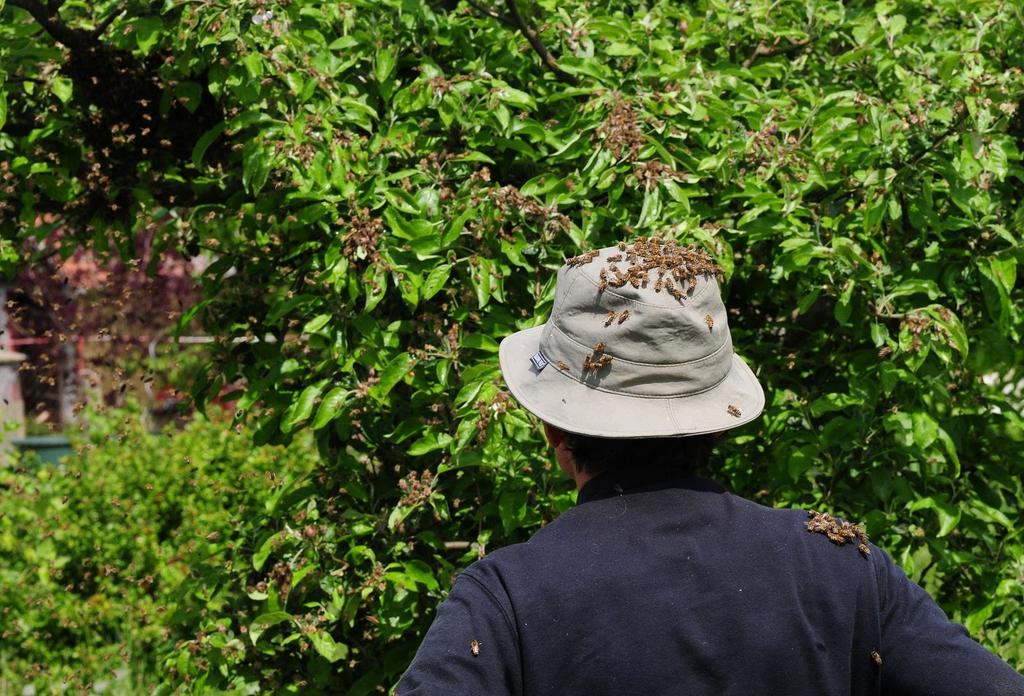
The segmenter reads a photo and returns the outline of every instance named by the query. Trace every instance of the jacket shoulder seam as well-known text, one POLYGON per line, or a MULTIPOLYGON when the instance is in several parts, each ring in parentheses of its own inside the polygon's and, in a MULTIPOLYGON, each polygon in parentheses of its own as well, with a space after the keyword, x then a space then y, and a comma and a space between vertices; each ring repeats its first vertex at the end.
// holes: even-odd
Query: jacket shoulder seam
POLYGON ((456 581, 463 577, 470 579, 479 587, 484 591, 498 609, 506 623, 516 637, 518 643, 518 633, 517 628, 508 615, 505 609, 493 591, 479 578, 473 575, 471 571, 467 569, 460 573, 456 581))

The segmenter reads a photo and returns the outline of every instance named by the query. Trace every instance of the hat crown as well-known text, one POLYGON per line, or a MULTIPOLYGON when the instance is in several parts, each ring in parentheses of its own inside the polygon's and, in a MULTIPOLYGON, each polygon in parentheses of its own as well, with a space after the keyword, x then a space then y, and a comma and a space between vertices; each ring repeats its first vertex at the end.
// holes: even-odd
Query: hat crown
POLYGON ((716 279, 717 267, 705 252, 671 243, 653 246, 644 239, 635 245, 604 248, 573 259, 559 271, 554 308, 540 340, 540 350, 547 361, 570 377, 596 389, 633 396, 671 398, 695 394, 715 387, 725 379, 732 365, 733 351, 727 316, 716 279))

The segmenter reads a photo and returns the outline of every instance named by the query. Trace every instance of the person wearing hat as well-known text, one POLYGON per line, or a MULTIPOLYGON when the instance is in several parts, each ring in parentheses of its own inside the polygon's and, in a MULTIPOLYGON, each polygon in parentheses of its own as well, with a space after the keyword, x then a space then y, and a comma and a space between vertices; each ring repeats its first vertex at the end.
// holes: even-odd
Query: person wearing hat
POLYGON ((559 465, 577 483, 578 504, 522 543, 497 550, 461 572, 396 690, 397 696, 438 695, 809 694, 1024 695, 1024 677, 971 639, 856 526, 821 514, 762 507, 692 473, 707 462, 716 434, 754 420, 764 408, 764 393, 752 370, 734 353, 714 261, 702 250, 644 238, 571 258, 559 272, 554 305, 548 323, 505 337, 500 346, 500 368, 513 397, 540 420, 559 465))

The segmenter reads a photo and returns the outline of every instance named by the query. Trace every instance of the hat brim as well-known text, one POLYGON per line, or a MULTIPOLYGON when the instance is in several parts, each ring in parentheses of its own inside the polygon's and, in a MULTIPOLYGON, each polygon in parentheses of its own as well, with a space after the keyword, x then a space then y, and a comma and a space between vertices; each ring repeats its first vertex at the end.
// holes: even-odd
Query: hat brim
POLYGON ((676 397, 644 397, 606 391, 582 383, 553 364, 538 370, 529 359, 538 352, 544 325, 508 335, 500 344, 499 359, 505 381, 512 394, 523 407, 543 421, 566 431, 583 435, 612 438, 646 438, 696 435, 724 431, 754 420, 763 411, 765 400, 763 389, 749 367, 736 354, 727 376, 713 388, 691 395, 676 397))

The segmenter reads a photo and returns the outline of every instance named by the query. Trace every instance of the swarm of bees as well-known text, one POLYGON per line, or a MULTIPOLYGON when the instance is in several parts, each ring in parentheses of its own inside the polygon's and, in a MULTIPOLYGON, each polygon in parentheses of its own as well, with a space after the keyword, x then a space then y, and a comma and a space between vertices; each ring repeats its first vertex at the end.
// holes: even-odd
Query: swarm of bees
POLYGON ((588 355, 584 357, 583 366, 584 373, 591 370, 596 372, 612 362, 612 356, 604 353, 606 346, 605 342, 600 342, 594 347, 592 355, 588 355))
POLYGON ((839 520, 826 513, 821 513, 809 510, 808 514, 811 519, 807 523, 807 531, 825 534, 836 545, 844 545, 847 541, 858 540, 858 551, 865 556, 870 555, 870 550, 867 545, 868 537, 862 525, 839 520))
MULTIPOLYGON (((646 288, 652 279, 651 273, 655 271, 654 288, 659 294, 663 289, 679 301, 695 290, 698 276, 722 278, 720 267, 708 253, 693 246, 680 246, 673 240, 663 241, 656 237, 647 238, 641 237, 628 247, 624 241, 619 243, 618 248, 621 253, 610 255, 606 260, 608 264, 600 270, 598 289, 602 292, 610 286, 616 288, 628 284, 637 289, 646 288), (630 265, 623 271, 617 264, 624 261, 630 265)), ((589 263, 597 257, 600 252, 593 251, 568 259, 567 265, 573 267, 589 263)))
POLYGON ((587 264, 591 262, 598 257, 600 252, 596 250, 593 250, 571 258, 566 261, 566 265, 571 268, 574 267, 587 264))

